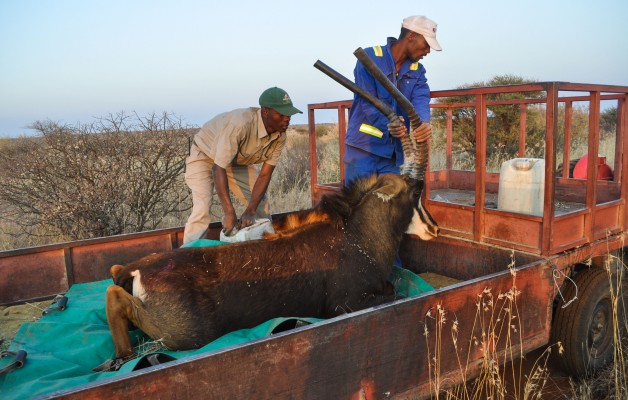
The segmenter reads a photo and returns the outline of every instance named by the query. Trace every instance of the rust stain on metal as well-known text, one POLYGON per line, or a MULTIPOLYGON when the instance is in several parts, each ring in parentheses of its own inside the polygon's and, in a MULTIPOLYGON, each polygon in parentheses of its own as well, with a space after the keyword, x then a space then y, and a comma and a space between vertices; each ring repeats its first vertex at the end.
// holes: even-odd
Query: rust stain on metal
POLYGON ((363 377, 360 381, 360 387, 358 391, 350 398, 353 400, 373 400, 377 399, 376 392, 375 383, 372 378, 367 377, 363 377))

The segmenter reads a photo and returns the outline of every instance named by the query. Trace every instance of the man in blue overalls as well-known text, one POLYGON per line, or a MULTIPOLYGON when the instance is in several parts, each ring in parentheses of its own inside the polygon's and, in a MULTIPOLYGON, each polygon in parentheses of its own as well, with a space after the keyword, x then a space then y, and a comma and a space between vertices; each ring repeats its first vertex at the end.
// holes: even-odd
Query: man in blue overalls
MULTIPOLYGON (((354 71, 355 83, 388 104, 399 115, 404 119, 405 123, 396 125, 390 124, 386 116, 367 101, 356 94, 351 108, 345 143, 344 163, 346 184, 359 177, 372 174, 399 173, 400 167, 404 162, 400 137, 407 134, 409 127, 409 119, 386 89, 374 79, 358 60, 354 71)), ((388 38, 386 46, 368 47, 365 51, 382 71, 413 104, 423 123, 412 132, 417 142, 428 141, 432 131, 430 124, 430 91, 425 75, 426 69, 418 62, 432 50, 440 51, 441 47, 436 39, 437 24, 424 16, 411 16, 403 20, 401 32, 398 39, 388 38)))

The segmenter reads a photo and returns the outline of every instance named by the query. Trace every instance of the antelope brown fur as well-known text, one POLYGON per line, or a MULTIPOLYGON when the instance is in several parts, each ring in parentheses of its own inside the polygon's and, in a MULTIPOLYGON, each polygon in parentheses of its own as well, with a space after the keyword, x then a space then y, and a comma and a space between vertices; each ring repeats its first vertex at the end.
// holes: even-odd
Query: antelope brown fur
POLYGON ((115 285, 109 286, 106 296, 106 312, 115 348, 116 360, 133 356, 132 345, 128 334, 129 322, 134 324, 152 338, 175 350, 198 348, 231 331, 253 327, 274 317, 306 317, 329 318, 343 313, 366 308, 392 300, 394 295, 386 291, 388 278, 403 235, 418 217, 420 182, 409 177, 397 175, 383 175, 355 181, 339 193, 324 196, 318 206, 311 210, 293 214, 277 224, 277 233, 261 240, 204 248, 182 248, 145 257, 126 266, 114 265, 111 270, 115 285))

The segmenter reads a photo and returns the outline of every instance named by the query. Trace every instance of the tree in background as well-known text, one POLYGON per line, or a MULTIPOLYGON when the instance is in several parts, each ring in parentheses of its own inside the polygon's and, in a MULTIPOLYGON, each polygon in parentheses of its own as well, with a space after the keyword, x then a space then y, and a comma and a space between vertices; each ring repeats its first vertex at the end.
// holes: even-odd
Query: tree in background
POLYGON ((618 119, 617 111, 617 107, 611 107, 601 112, 600 117, 600 126, 602 135, 615 134, 617 127, 617 117, 618 119))
MULTIPOLYGON (((518 156, 519 142, 520 104, 498 104, 507 101, 545 99, 546 95, 544 91, 527 92, 487 94, 487 168, 492 172, 498 172, 502 162, 518 156)), ((453 136, 454 169, 473 169, 475 164, 476 136, 476 95, 463 95, 435 99, 436 104, 450 106, 455 104, 459 106, 451 107, 453 136)), ((545 157, 546 108, 544 104, 533 104, 526 105, 526 131, 525 156, 541 158, 545 157)), ((572 168, 580 157, 587 152, 589 125, 589 106, 587 100, 572 103, 571 116, 571 146, 572 168)), ((437 107, 432 109, 432 124, 435 128, 431 151, 437 155, 445 154, 445 136, 447 120, 447 108, 437 107)), ((617 127, 617 107, 609 107, 600 113, 601 142, 614 143, 617 127)), ((512 75, 498 75, 486 82, 477 82, 460 86, 457 90, 484 87, 527 84, 533 81, 512 75)), ((565 103, 559 103, 557 110, 557 130, 556 134, 557 160, 562 159, 562 150, 565 138, 565 103)), ((443 168, 443 157, 431 157, 436 168, 443 168)), ((602 153, 612 162, 615 147, 602 153)), ((559 171, 563 165, 557 165, 559 171)))
POLYGON ((38 233, 72 240, 112 235, 158 228, 171 213, 187 211, 190 207, 189 192, 183 180, 184 159, 187 155, 188 139, 193 132, 174 115, 166 113, 143 116, 119 113, 99 119, 90 125, 69 126, 47 121, 37 121, 31 126, 39 133, 34 137, 23 137, 5 142, 0 157, 0 167, 4 173, 0 176, 0 212, 4 221, 9 221, 23 228, 23 232, 34 232, 32 226, 39 227, 38 233))
MULTIPOLYGON (((518 149, 519 125, 519 104, 509 104, 507 105, 493 105, 488 107, 487 122, 487 157, 516 154, 518 149)), ((456 96, 436 99, 437 103, 450 105, 458 103, 469 104, 469 106, 452 108, 453 144, 458 153, 463 153, 463 158, 474 158, 476 143, 476 123, 475 96, 456 96)), ((496 76, 486 82, 477 82, 460 86, 456 89, 467 89, 477 87, 512 85, 531 83, 532 81, 518 76, 506 74, 496 76)), ((535 123, 542 115, 542 111, 529 106, 528 111, 527 137, 528 144, 543 141, 544 125, 535 123)), ((534 92, 523 92, 492 94, 486 97, 489 102, 495 101, 544 98, 544 92, 534 92)), ((432 122, 440 131, 445 129, 447 118, 445 108, 434 108, 432 112, 432 122)), ((534 145, 527 148, 533 149, 534 145)))

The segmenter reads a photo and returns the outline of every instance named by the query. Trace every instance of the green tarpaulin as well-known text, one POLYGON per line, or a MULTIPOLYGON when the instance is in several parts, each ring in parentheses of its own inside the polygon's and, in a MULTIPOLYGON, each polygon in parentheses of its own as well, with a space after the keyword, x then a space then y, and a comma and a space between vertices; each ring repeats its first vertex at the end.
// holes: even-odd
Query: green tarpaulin
MULTIPOLYGON (((142 358, 132 360, 123 365, 119 371, 94 373, 92 369, 115 354, 105 314, 105 290, 112 283, 111 279, 96 282, 73 285, 66 294, 68 301, 67 307, 64 311, 51 310, 38 321, 23 324, 11 344, 9 351, 14 352, 21 350, 27 351, 26 362, 22 368, 0 375, 0 399, 21 399, 39 396, 131 372, 142 358)), ((269 335, 278 326, 288 320, 300 320, 315 324, 318 320, 306 318, 278 318, 266 322, 254 328, 237 331, 226 335, 197 350, 189 351, 158 351, 178 359, 188 356, 207 352, 242 343, 269 335)), ((389 280, 395 285, 398 294, 403 297, 417 295, 433 289, 429 284, 408 270, 395 268, 389 280)), ((149 344, 151 340, 139 331, 133 331, 132 335, 135 345, 145 342, 149 344)), ((0 362, 0 370, 12 362, 11 357, 5 357, 0 362)), ((221 244, 215 241, 202 241, 192 244, 197 246, 221 244)))

